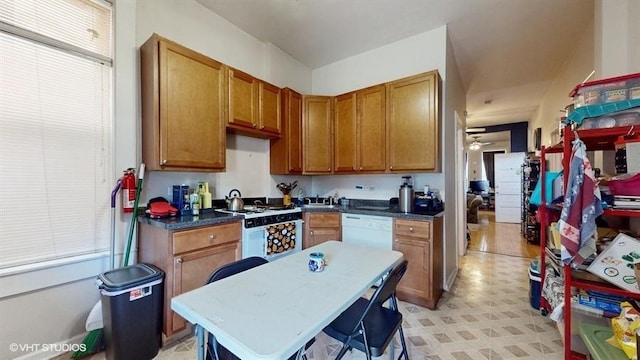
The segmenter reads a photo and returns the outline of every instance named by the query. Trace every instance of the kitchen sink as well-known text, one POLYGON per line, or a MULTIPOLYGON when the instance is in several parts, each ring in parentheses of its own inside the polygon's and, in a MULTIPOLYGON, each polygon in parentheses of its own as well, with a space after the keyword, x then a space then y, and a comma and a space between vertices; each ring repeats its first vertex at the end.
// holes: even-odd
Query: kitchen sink
POLYGON ((309 204, 305 204, 304 203, 303 208, 333 208, 336 206, 334 205, 318 203, 311 203, 309 204))

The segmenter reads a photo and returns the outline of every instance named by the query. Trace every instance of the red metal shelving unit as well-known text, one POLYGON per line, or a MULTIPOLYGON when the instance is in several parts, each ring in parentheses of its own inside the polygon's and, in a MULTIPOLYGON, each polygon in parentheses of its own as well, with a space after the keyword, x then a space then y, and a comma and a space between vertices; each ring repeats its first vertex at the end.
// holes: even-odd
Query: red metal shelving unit
MULTIPOLYGON (((562 169, 568 169, 570 160, 573 140, 578 136, 585 144, 588 151, 603 150, 614 150, 614 142, 621 136, 631 135, 634 131, 634 126, 627 126, 611 128, 583 130, 573 130, 567 125, 563 131, 563 140, 557 144, 547 147, 542 146, 541 157, 541 176, 543 180, 541 184, 541 195, 546 193, 546 183, 545 179, 546 167, 546 155, 551 154, 562 154, 562 169)), ((565 304, 563 314, 564 319, 565 359, 585 359, 585 355, 571 350, 571 298, 572 288, 576 288, 599 291, 632 298, 640 299, 640 294, 628 292, 608 283, 578 279, 574 277, 574 272, 580 270, 574 270, 569 266, 563 266, 564 284, 564 294, 565 304)), ((551 208, 546 202, 546 197, 542 195, 539 210, 539 216, 541 224, 540 244, 541 252, 540 271, 541 281, 544 281, 546 273, 546 259, 547 236, 546 227, 550 224, 549 217, 551 211, 558 211, 560 208, 551 208)), ((635 217, 640 217, 640 210, 612 209, 606 209, 605 214, 614 216, 635 217)), ((551 310, 548 302, 542 296, 540 300, 541 307, 547 311, 551 310)), ((564 176, 564 188, 566 188, 568 178, 564 176)))

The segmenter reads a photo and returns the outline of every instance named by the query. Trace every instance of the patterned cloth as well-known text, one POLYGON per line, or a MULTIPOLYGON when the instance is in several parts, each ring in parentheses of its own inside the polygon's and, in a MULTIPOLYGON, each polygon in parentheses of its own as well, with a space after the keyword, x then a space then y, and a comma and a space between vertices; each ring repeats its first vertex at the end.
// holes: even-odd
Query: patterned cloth
POLYGON ((572 264, 577 267, 583 263, 585 259, 595 252, 595 244, 597 236, 596 218, 603 213, 600 193, 592 167, 586 155, 586 145, 579 139, 575 139, 573 145, 563 209, 558 224, 558 229, 561 235, 561 259, 566 264, 572 264))

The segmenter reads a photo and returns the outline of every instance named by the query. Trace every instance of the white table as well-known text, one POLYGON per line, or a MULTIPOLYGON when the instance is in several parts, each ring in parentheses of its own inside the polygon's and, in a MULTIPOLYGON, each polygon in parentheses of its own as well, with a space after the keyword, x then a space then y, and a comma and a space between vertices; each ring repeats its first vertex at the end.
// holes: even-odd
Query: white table
POLYGON ((171 309, 196 326, 198 338, 198 358, 204 359, 205 330, 212 333, 220 344, 242 359, 285 359, 295 353, 362 295, 382 276, 403 259, 401 252, 350 245, 335 241, 329 241, 300 252, 207 285, 172 298, 171 309), (323 271, 315 273, 308 270, 308 260, 310 252, 324 252, 327 265, 323 271))

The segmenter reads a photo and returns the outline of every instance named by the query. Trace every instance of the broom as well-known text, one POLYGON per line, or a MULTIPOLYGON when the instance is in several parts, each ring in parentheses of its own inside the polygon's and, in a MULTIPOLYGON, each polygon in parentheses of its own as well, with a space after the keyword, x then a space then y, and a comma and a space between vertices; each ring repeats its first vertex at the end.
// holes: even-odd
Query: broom
MULTIPOLYGON (((87 329, 89 332, 83 340, 79 350, 74 352, 71 357, 73 359, 79 359, 96 353, 105 349, 104 332, 102 327, 92 328, 92 324, 87 321, 87 329)), ((143 182, 145 168, 145 164, 141 164, 138 176, 138 181, 136 185, 136 191, 133 212, 129 230, 128 239, 123 266, 127 266, 130 252, 135 223, 137 221, 138 205, 143 182)), ((116 187, 112 192, 111 202, 112 210, 112 224, 115 228, 115 213, 113 209, 115 209, 115 196, 121 185, 121 179, 119 179, 116 187)), ((111 259, 111 269, 114 269, 115 239, 115 232, 112 228, 111 259)), ((92 313, 97 312, 99 308, 101 313, 101 304, 99 301, 90 313, 88 319, 92 318, 92 313)))
MULTIPOLYGON (((78 350, 72 353, 71 359, 79 359, 96 353, 105 349, 104 336, 103 330, 101 302, 97 301, 86 320, 86 328, 88 333, 83 340, 78 350), (92 322, 91 319, 97 319, 92 322)), ((115 219, 116 197, 122 185, 122 178, 119 178, 111 194, 111 218, 110 251, 110 270, 113 270, 115 266, 115 219)))

